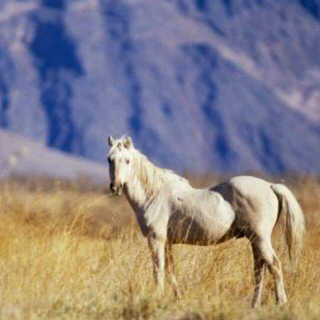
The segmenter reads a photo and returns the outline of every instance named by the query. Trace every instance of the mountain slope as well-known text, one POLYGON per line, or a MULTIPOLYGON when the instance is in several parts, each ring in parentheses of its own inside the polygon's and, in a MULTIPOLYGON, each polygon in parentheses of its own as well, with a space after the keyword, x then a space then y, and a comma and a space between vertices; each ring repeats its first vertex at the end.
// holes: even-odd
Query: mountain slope
POLYGON ((150 0, 74 0, 12 1, 6 0, 1 4, 0 23, 0 126, 64 151, 100 161, 105 159, 105 139, 108 134, 121 135, 129 132, 138 147, 158 164, 180 170, 187 169, 204 172, 210 170, 239 172, 257 170, 276 172, 290 171, 320 172, 319 156, 320 122, 320 90, 317 85, 320 79, 320 42, 319 3, 314 0, 277 1, 269 0, 193 0, 166 1, 150 0))
POLYGON ((109 179, 107 165, 104 166, 97 163, 66 154, 30 140, 16 134, 10 133, 0 130, 0 144, 1 148, 0 157, 0 178, 4 177, 11 173, 24 175, 28 176, 32 175, 54 177, 70 179, 85 177, 89 178, 91 182, 100 183, 106 183, 109 179))

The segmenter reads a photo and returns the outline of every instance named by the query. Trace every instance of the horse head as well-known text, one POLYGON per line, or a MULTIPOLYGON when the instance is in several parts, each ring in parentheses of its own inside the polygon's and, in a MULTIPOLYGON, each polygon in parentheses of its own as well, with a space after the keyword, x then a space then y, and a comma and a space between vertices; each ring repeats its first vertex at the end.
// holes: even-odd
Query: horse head
POLYGON ((108 142, 110 149, 108 155, 109 170, 110 180, 110 188, 113 194, 117 195, 121 195, 124 187, 131 177, 132 171, 132 161, 133 155, 131 151, 134 149, 132 139, 128 136, 119 139, 115 139, 111 136, 108 136, 108 142))

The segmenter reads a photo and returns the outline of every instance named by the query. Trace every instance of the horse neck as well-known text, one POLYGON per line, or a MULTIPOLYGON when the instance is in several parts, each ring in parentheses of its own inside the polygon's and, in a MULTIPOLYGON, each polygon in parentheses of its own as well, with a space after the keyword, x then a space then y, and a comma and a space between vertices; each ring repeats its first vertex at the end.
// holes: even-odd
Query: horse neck
POLYGON ((131 179, 126 185, 126 195, 131 205, 135 208, 146 209, 152 200, 158 193, 164 182, 163 180, 164 170, 156 167, 149 160, 139 153, 137 151, 137 156, 134 160, 134 167, 131 179))

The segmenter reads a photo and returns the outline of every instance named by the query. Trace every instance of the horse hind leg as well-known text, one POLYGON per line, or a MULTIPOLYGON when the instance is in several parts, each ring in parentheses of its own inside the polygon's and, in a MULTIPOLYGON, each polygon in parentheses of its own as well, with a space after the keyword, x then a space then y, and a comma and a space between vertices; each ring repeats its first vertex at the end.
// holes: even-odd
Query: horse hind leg
POLYGON ((272 246, 271 241, 271 236, 270 239, 259 239, 256 244, 258 252, 259 252, 263 260, 269 271, 273 277, 275 283, 275 287, 276 299, 277 304, 283 304, 287 302, 287 298, 284 287, 282 268, 281 263, 276 254, 272 246))
POLYGON ((255 308, 255 307, 259 307, 261 303, 261 299, 263 283, 264 276, 265 270, 265 262, 258 247, 253 243, 252 242, 252 247, 254 262, 254 273, 255 285, 252 303, 252 307, 255 308))
POLYGON ((275 253, 273 249, 272 250, 273 260, 271 264, 268 264, 268 269, 272 275, 274 279, 275 283, 275 287, 277 304, 283 304, 287 302, 288 300, 285 292, 284 285, 282 268, 280 260, 278 258, 275 253))

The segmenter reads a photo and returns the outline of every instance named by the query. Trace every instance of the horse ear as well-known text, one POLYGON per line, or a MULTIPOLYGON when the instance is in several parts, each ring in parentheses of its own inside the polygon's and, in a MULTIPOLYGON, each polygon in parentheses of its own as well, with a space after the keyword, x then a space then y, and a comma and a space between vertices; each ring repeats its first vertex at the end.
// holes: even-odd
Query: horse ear
POLYGON ((114 138, 110 135, 109 135, 108 139, 108 143, 111 148, 113 146, 115 142, 114 138))
POLYGON ((129 136, 125 138, 124 143, 124 147, 128 149, 132 147, 133 145, 131 137, 129 137, 129 136))

